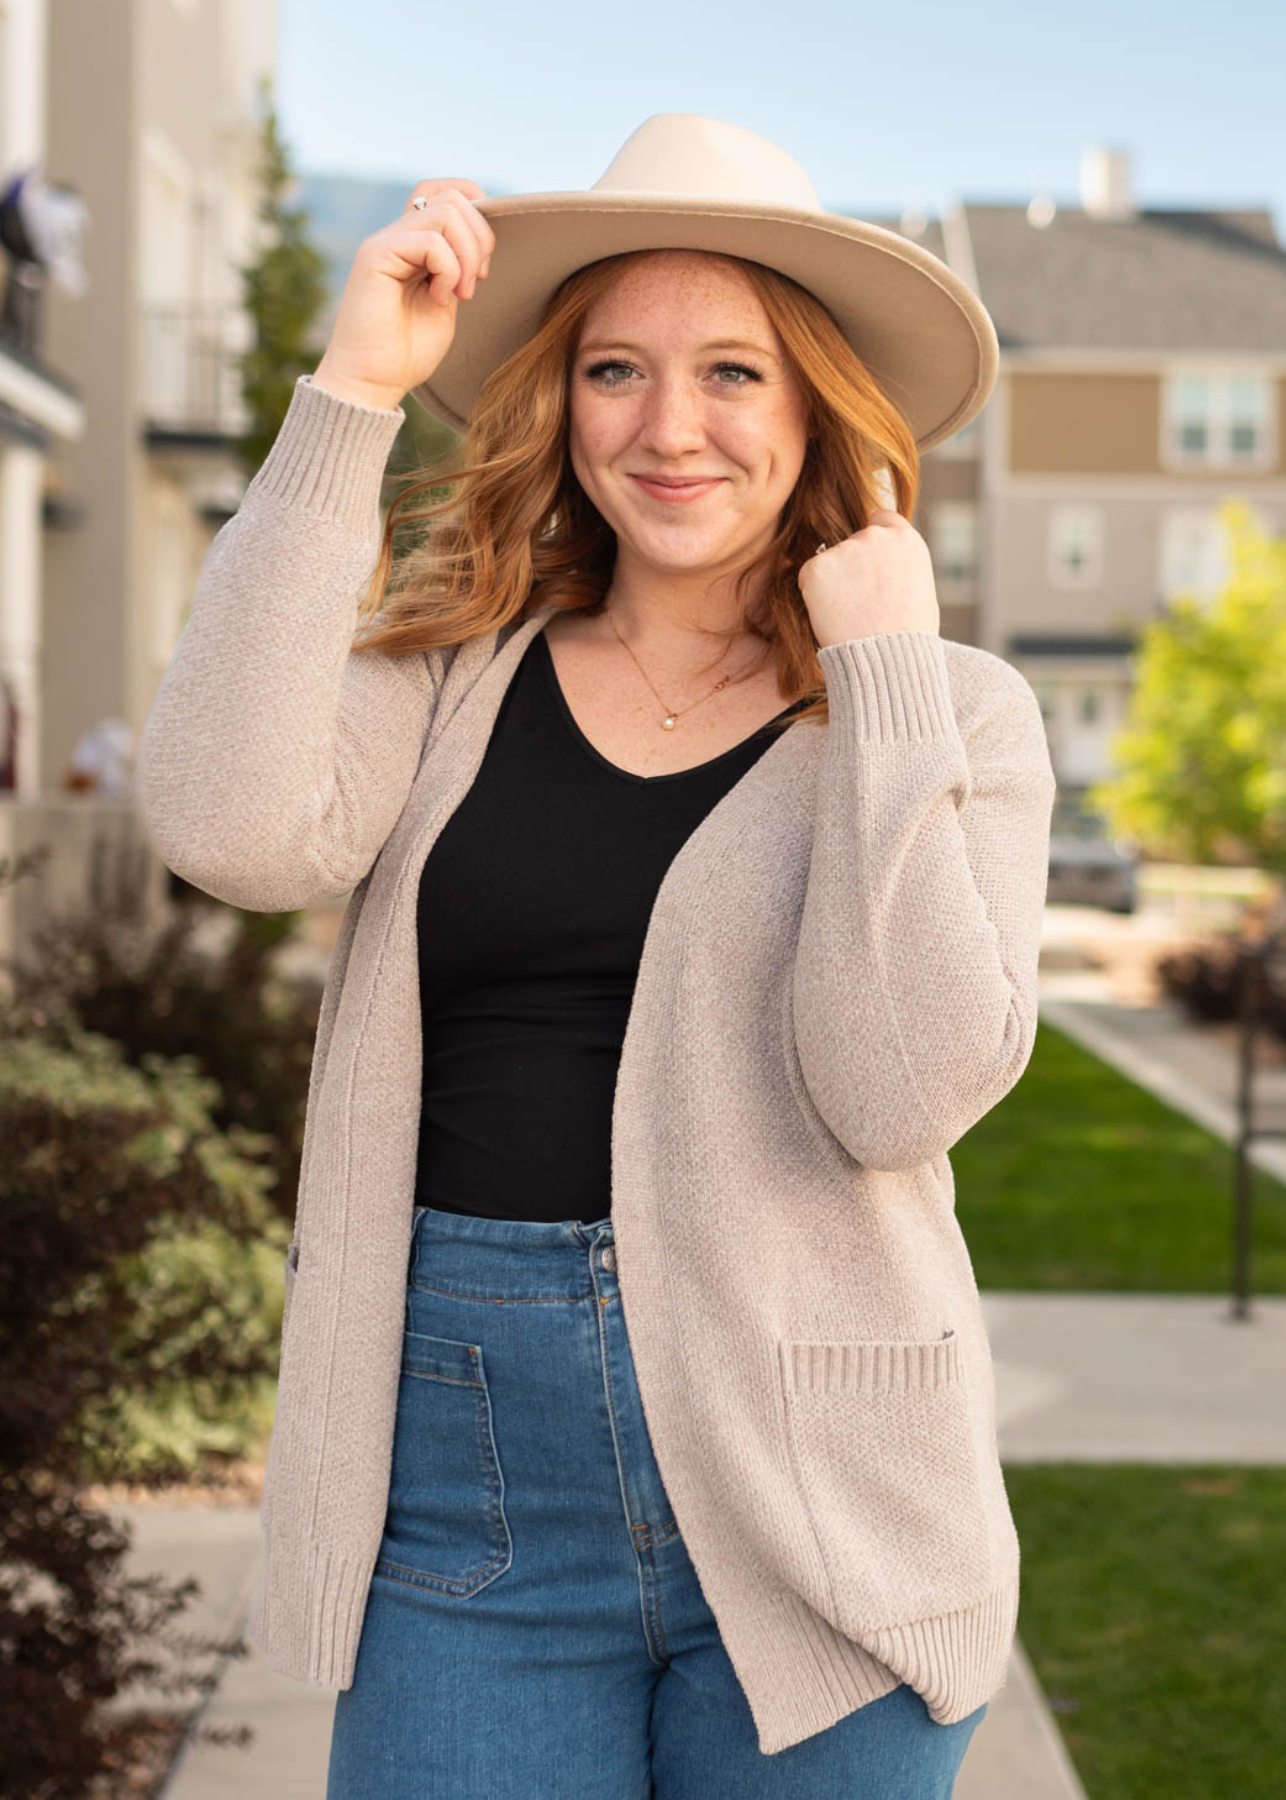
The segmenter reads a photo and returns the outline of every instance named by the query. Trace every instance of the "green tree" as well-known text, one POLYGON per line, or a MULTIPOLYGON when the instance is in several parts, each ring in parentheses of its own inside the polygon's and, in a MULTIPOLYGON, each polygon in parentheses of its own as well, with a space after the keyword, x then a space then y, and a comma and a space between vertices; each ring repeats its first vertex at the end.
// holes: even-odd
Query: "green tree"
POLYGON ((1214 604, 1206 605, 1187 595, 1175 599, 1164 617, 1144 627, 1138 643, 1136 680, 1128 723, 1112 742, 1114 774, 1090 789, 1085 805, 1104 814, 1114 832, 1135 837, 1148 855, 1192 864, 1250 864, 1277 878, 1279 898, 1286 869, 1286 540, 1272 540, 1257 529, 1248 503, 1229 498, 1219 510, 1228 541, 1230 576, 1214 604))
POLYGON ((252 422, 236 444, 248 480, 260 468, 273 444, 289 406, 297 377, 315 367, 319 357, 309 334, 327 298, 324 255, 307 239, 307 209, 289 207, 286 196, 294 184, 267 76, 259 79, 261 123, 260 169, 261 197, 257 215, 262 228, 257 259, 241 268, 243 306, 254 323, 254 342, 238 359, 244 397, 252 422))
MULTIPOLYGON (((325 255, 308 239, 308 210, 285 203, 295 181, 281 136, 268 78, 262 77, 258 86, 261 115, 261 249, 255 261, 241 269, 243 306, 254 324, 254 345, 238 357, 242 394, 252 418, 250 429, 237 440, 238 455, 248 480, 259 470, 279 431, 299 375, 314 370, 325 346, 317 341, 316 325, 328 302, 325 255)), ((405 405, 406 420, 390 454, 387 470, 389 477, 416 476, 427 466, 436 466, 459 446, 458 434, 410 399, 405 405)))

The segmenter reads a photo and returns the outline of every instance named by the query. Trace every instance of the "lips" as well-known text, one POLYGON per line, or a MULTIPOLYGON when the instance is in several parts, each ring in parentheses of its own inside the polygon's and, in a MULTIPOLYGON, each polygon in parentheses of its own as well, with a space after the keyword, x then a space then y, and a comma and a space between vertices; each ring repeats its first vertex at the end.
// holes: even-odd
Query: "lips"
POLYGON ((644 492, 656 498, 673 502, 691 500, 711 491, 720 484, 721 478, 714 478, 677 482, 645 477, 640 475, 631 476, 644 492))

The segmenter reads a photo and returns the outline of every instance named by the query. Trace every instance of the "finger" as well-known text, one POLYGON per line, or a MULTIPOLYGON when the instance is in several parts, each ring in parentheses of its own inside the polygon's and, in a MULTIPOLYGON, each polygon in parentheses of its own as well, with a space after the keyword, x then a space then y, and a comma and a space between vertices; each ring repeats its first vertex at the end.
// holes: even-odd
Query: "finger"
POLYGON ((468 292, 470 296, 476 286, 476 281, 488 272, 491 254, 495 246, 495 233, 481 212, 464 196, 457 197, 448 192, 442 198, 458 205, 460 216, 473 233, 476 243, 476 263, 471 264, 468 292))
POLYGON ((421 230, 442 232, 451 243, 460 263, 459 298, 471 297, 480 276, 485 247, 481 230, 481 215, 462 197, 452 190, 436 196, 428 207, 416 211, 410 203, 404 217, 407 224, 421 230))
POLYGON ((427 274, 430 299, 445 305, 462 282, 465 258, 476 257, 476 241, 458 216, 453 213, 444 217, 440 226, 423 229, 391 227, 383 235, 386 246, 407 263, 410 268, 427 274))
POLYGON ((414 217, 418 218, 433 210, 433 206, 418 210, 413 207, 414 200, 422 194, 436 205, 450 204, 455 206, 477 236, 479 247, 479 264, 488 263, 495 246, 495 234, 485 217, 472 202, 472 198, 463 191, 464 186, 474 190, 476 198, 486 198, 483 191, 474 181, 461 184, 440 181, 419 183, 408 202, 408 208, 414 217))

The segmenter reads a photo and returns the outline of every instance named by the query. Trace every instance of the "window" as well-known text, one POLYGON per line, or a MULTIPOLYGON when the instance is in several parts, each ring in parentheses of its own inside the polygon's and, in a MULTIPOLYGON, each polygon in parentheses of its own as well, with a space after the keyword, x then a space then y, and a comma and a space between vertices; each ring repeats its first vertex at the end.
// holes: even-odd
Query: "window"
MULTIPOLYGON (((1168 603, 1181 595, 1209 605, 1217 599, 1231 574, 1224 531, 1214 507, 1169 508, 1161 515, 1159 541, 1159 581, 1162 598, 1168 603)), ((1249 506, 1254 524, 1266 537, 1274 536, 1274 522, 1257 504, 1249 506)))
POLYGON ((945 590, 972 587, 977 581, 977 515, 973 502, 940 502, 933 509, 931 519, 931 552, 935 577, 945 590))
POLYGON ((1084 589, 1099 586, 1103 577, 1103 517, 1101 507, 1081 504, 1052 506, 1049 517, 1047 577, 1051 586, 1063 589, 1084 589))
POLYGON ((1256 459, 1267 434, 1269 383, 1265 380, 1243 376, 1233 378, 1228 384, 1227 430, 1230 454, 1236 458, 1256 459))
POLYGON ((1230 573, 1221 525, 1213 508, 1171 508, 1162 515, 1160 538, 1160 585, 1163 598, 1169 602, 1181 596, 1209 604, 1216 600, 1230 573))
POLYGON ((1208 602, 1216 597, 1224 579, 1225 563, 1218 521, 1213 512, 1202 509, 1178 509, 1166 512, 1161 521, 1161 592, 1167 602, 1184 595, 1208 602))
POLYGON ((1269 466, 1276 458, 1272 381, 1265 375, 1227 369, 1190 370, 1172 375, 1166 386, 1162 415, 1162 461, 1171 466, 1224 468, 1269 466))

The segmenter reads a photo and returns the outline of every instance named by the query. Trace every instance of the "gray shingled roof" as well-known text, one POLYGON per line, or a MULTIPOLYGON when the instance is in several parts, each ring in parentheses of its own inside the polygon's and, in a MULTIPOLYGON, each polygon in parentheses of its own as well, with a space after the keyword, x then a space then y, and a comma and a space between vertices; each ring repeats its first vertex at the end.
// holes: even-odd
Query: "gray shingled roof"
MULTIPOLYGON (((1279 353, 1286 347, 1286 248, 1277 241, 1272 213, 1265 209, 1233 211, 1142 208, 1130 219, 1102 219, 1077 207, 1058 206, 1051 223, 1042 228, 1029 223, 1026 205, 964 203, 980 295, 994 321, 1002 347, 1279 353)), ((914 240, 948 263, 940 224, 935 218, 914 240)), ((874 217, 869 221, 906 234, 898 217, 874 217)))

